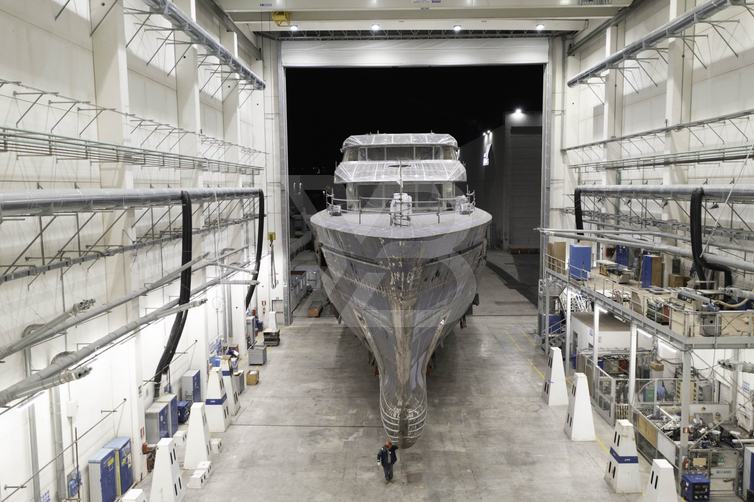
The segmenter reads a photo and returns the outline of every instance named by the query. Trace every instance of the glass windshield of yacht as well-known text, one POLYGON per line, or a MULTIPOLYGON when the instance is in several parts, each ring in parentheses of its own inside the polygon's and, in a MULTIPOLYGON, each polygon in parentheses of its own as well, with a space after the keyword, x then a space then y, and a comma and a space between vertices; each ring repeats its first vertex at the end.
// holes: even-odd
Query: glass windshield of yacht
POLYGON ((427 145, 425 146, 379 146, 352 148, 347 149, 344 154, 343 161, 396 161, 419 160, 456 160, 456 153, 454 148, 450 146, 436 145, 427 145))
MULTIPOLYGON (((411 196, 414 210, 430 210, 435 211, 437 208, 435 203, 447 195, 452 193, 453 188, 453 184, 449 183, 404 183, 403 188, 403 192, 411 196), (430 202, 434 204, 421 204, 430 202)), ((396 183, 364 183, 358 185, 358 196, 361 201, 363 208, 387 208, 395 193, 400 193, 400 186, 396 183)))

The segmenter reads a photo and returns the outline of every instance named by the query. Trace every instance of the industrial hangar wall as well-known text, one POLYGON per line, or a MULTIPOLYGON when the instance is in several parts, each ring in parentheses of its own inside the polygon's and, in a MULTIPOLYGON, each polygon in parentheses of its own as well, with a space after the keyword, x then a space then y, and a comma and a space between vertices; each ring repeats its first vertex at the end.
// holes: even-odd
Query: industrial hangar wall
MULTIPOLYGON (((550 185, 550 227, 574 229, 573 196, 575 186, 597 184, 686 184, 690 185, 752 183, 754 176, 747 161, 680 164, 648 168, 594 169, 600 162, 708 149, 751 142, 753 130, 749 120, 714 122, 721 117, 754 108, 754 17, 743 7, 733 5, 714 15, 716 25, 700 22, 686 32, 687 38, 678 37, 660 43, 661 51, 641 53, 642 60, 624 63, 630 68, 602 73, 603 84, 597 79, 570 87, 566 84, 568 80, 685 12, 684 2, 659 0, 639 4, 621 23, 608 29, 573 53, 562 55, 564 70, 555 76, 553 97, 558 104, 553 105, 553 158, 550 185), (640 133, 696 121, 712 124, 638 136, 640 133), (606 148, 590 143, 637 134, 634 139, 617 142, 606 148)), ((694 366, 711 375, 717 370, 727 382, 733 380, 733 375, 726 369, 714 369, 718 360, 734 357, 734 350, 694 350, 694 366)), ((713 206, 709 221, 727 227, 754 220, 751 205, 737 207, 741 219, 713 206)), ((672 205, 646 208, 656 218, 688 221, 687 215, 672 205)), ((752 375, 740 374, 739 391, 747 394, 754 382, 752 375)), ((681 353, 665 346, 663 357, 673 361, 681 361, 681 353)), ((754 351, 740 348, 739 360, 752 361, 754 351)), ((735 389, 721 383, 720 397, 727 400, 735 389)), ((738 411, 751 418, 754 413, 749 400, 738 411)), ((620 209, 603 207, 604 210, 630 212, 629 206, 619 201, 620 209)), ((751 278, 745 275, 738 284, 751 284, 751 278)), ((692 263, 684 260, 681 267, 688 271, 692 263)))
MULTIPOLYGON (((158 188, 255 186, 265 189, 269 211, 266 229, 281 234, 279 175, 270 171, 279 167, 278 129, 265 116, 274 114, 278 64, 249 58, 215 17, 189 0, 175 2, 186 12, 192 12, 199 24, 267 81, 267 90, 252 92, 227 86, 207 67, 196 67, 197 50, 162 42, 166 31, 136 30, 145 17, 131 14, 129 9, 144 10, 144 3, 134 0, 103 3, 80 0, 1 3, 0 14, 0 126, 24 136, 34 132, 216 159, 255 167, 246 174, 231 171, 150 167, 133 163, 110 163, 67 159, 63 156, 0 154, 0 191, 121 188, 147 189, 158 188), (116 108, 98 112, 100 107, 116 108)), ((91 375, 60 387, 62 406, 54 410, 45 391, 22 405, 0 411, 5 454, 0 461, 0 499, 32 476, 32 465, 46 466, 55 456, 51 417, 57 413, 63 416, 63 445, 70 445, 76 432, 80 435, 77 453, 85 483, 87 458, 118 434, 132 438, 136 479, 146 473, 140 446, 144 438, 144 411, 152 402, 152 386, 145 383, 154 373, 172 323, 172 316, 145 327, 89 360, 91 375), (35 410, 38 459, 30 453, 29 410, 35 410)), ((44 323, 83 300, 93 299, 98 307, 152 282, 181 265, 180 238, 160 244, 0 284, 3 323, 0 327, 0 346, 17 341, 29 324, 44 323)), ((122 211, 95 213, 85 226, 77 227, 74 215, 2 222, 0 258, 4 274, 18 267, 8 267, 28 242, 34 243, 19 264, 23 267, 53 258, 70 237, 77 234, 83 249, 122 244, 161 228, 181 213, 174 207, 170 216, 156 210, 153 215, 122 211), (44 226, 43 239, 35 237, 44 226)), ((205 291, 206 304, 192 309, 171 372, 175 380, 189 367, 206 369, 207 358, 227 332, 243 333, 243 302, 246 286, 233 285, 228 299, 222 286, 205 291)), ((60 351, 73 351, 178 297, 178 282, 173 282, 31 349, 31 370, 44 369, 60 351)), ((194 237, 194 252, 216 256, 227 248, 243 249, 231 261, 253 258, 256 221, 240 225, 219 227, 194 237)), ((264 243, 264 264, 254 305, 282 304, 284 284, 282 242, 277 239, 278 269, 270 271, 269 243, 264 243), (277 278, 277 287, 271 287, 271 277, 277 278)), ((22 353, 15 353, 0 364, 0 381, 11 385, 25 377, 22 353)), ((240 211, 212 203, 194 217, 195 228, 240 211)), ((41 499, 56 498, 54 470, 51 464, 40 472, 41 499)), ((193 284, 200 284, 220 274, 218 267, 208 267, 193 273, 193 284)), ((66 476, 76 468, 73 448, 63 454, 66 476)), ((12 500, 34 500, 31 483, 12 500)), ((152 15, 149 24, 168 27, 166 19, 152 15)), ((279 48, 270 42, 263 56, 271 58, 279 48)))

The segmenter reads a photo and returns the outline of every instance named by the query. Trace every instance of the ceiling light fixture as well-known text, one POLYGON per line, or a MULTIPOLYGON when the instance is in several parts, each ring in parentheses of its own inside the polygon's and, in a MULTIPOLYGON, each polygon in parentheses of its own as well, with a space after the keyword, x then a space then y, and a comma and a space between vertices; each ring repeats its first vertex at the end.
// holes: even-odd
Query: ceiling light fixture
POLYGON ((290 27, 290 31, 295 32, 299 30, 299 29, 298 25, 291 25, 290 27))
POLYGON ((537 31, 543 31, 545 27, 544 24, 541 23, 537 24, 536 27, 535 27, 537 31))
POLYGON ((372 32, 376 32, 381 30, 381 26, 379 24, 375 23, 376 24, 372 24, 371 29, 372 32))
POLYGON ((457 24, 453 26, 453 30, 455 33, 459 33, 462 29, 461 25, 457 24))

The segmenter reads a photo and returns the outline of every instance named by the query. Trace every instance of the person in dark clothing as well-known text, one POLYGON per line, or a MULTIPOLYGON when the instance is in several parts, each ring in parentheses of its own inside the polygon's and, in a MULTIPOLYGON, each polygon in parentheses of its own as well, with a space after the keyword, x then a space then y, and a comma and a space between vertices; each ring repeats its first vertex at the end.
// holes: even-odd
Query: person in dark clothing
POLYGON ((377 455, 378 465, 381 465, 383 468, 386 482, 392 481, 393 476, 393 466, 397 461, 396 450, 399 448, 393 444, 389 439, 384 446, 379 451, 377 455))

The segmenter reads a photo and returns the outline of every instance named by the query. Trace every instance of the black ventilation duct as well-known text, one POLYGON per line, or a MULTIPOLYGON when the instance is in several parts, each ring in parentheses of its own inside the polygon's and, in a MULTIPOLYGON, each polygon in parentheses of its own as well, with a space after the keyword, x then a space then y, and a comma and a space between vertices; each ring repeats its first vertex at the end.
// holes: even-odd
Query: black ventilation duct
MULTIPOLYGON (((182 311, 177 313, 166 345, 158 364, 153 380, 155 397, 160 394, 162 376, 168 373, 170 364, 174 356, 186 322, 188 311, 182 311)), ((192 260, 192 205, 190 195, 185 191, 181 191, 182 213, 182 265, 186 264, 192 260)), ((190 298, 192 269, 190 266, 181 272, 178 305, 182 305, 188 302, 190 298)))
POLYGON ((697 188, 692 191, 690 198, 690 232, 692 252, 695 271, 699 280, 703 282, 707 280, 705 269, 720 271, 724 273, 724 282, 726 287, 731 286, 733 282, 731 269, 726 266, 711 264, 704 259, 702 220, 702 214, 704 195, 704 188, 697 188))
POLYGON ((256 253, 255 260, 255 266, 253 274, 252 283, 248 288, 245 300, 245 308, 248 309, 254 293, 259 273, 261 263, 262 247, 262 243, 264 239, 265 204, 263 191, 259 190, 257 194, 259 203, 258 206, 259 219, 257 229, 256 253))

